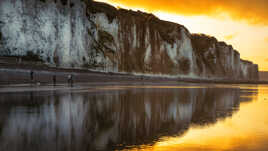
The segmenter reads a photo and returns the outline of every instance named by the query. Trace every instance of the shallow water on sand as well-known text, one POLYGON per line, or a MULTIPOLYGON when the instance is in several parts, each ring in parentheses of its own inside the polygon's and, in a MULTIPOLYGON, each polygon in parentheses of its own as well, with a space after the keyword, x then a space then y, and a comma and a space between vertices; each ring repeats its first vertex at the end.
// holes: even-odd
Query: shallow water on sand
POLYGON ((264 151, 268 150, 268 86, 262 85, 195 85, 147 84, 119 85, 113 84, 111 85, 77 86, 70 88, 62 86, 54 87, 35 87, 26 86, 0 87, 0 151, 57 151, 122 150, 177 150, 188 151, 203 150, 216 151, 214 150, 224 151, 228 150, 245 151, 249 150, 264 151))

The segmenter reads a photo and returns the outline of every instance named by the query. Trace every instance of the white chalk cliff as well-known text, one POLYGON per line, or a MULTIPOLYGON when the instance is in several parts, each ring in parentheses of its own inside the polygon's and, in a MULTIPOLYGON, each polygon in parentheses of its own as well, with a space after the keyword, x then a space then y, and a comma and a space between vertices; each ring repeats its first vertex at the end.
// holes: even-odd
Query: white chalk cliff
POLYGON ((165 75, 182 77, 199 78, 258 80, 258 66, 248 61, 240 60, 240 54, 230 46, 222 42, 218 42, 215 38, 204 35, 199 35, 191 34, 184 26, 177 24, 160 20, 153 15, 140 12, 136 12, 122 9, 117 9, 109 5, 85 0, 0 0, 0 56, 25 56, 30 53, 41 57, 39 58, 49 65, 63 67, 80 67, 102 71, 165 75))

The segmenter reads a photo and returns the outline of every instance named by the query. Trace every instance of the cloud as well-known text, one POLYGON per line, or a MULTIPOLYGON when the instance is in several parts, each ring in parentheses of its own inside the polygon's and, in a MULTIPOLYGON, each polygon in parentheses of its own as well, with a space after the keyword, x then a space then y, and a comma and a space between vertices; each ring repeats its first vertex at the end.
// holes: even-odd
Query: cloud
POLYGON ((182 15, 191 16, 202 15, 214 17, 219 17, 225 15, 229 16, 235 20, 241 20, 246 21, 251 24, 257 24, 268 25, 268 0, 210 0, 101 0, 101 1, 119 4, 130 7, 142 8, 151 12, 160 11, 169 13, 173 13, 182 15))
POLYGON ((237 34, 232 34, 224 36, 224 39, 227 40, 231 40, 235 38, 237 34))

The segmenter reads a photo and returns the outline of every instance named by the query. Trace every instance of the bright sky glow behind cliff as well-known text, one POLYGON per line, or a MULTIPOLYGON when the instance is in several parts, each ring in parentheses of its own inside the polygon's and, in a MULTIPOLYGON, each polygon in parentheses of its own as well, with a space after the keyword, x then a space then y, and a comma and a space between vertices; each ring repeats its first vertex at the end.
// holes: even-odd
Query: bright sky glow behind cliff
POLYGON ((224 41, 231 45, 240 52, 242 58, 252 61, 255 63, 259 64, 259 69, 268 71, 268 0, 257 0, 253 1, 249 0, 227 0, 223 1, 207 0, 198 1, 194 0, 95 0, 108 3, 118 7, 135 10, 139 10, 152 13, 161 19, 178 23, 185 26, 193 33, 202 33, 214 36, 220 41, 224 41))

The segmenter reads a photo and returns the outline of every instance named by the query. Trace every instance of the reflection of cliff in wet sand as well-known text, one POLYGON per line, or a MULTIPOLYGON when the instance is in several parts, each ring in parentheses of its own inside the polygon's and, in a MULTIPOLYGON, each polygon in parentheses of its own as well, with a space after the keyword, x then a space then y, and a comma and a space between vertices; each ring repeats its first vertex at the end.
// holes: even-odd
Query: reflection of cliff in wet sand
POLYGON ((117 91, 100 92, 100 94, 92 93, 72 93, 66 94, 58 92, 37 92, 17 93, 14 96, 7 93, 0 94, 1 107, 0 132, 0 149, 8 150, 12 151, 17 149, 24 150, 64 150, 68 148, 70 150, 90 150, 101 149, 99 150, 122 149, 133 145, 148 144, 152 144, 162 136, 179 135, 185 133, 192 124, 197 125, 203 125, 212 124, 219 120, 232 115, 234 111, 238 110, 241 101, 251 101, 252 96, 256 93, 250 92, 241 92, 240 89, 234 88, 225 89, 219 88, 182 88, 178 89, 136 89, 117 91), (239 96, 248 96, 246 99, 239 96))

